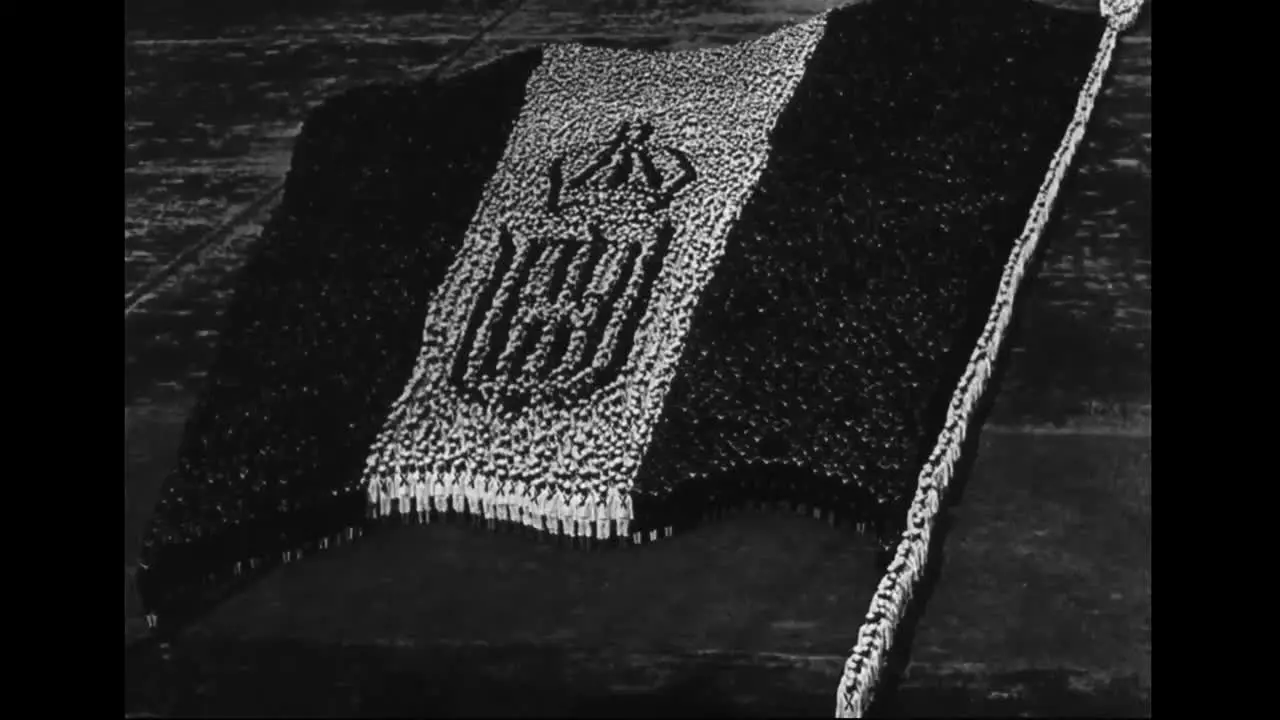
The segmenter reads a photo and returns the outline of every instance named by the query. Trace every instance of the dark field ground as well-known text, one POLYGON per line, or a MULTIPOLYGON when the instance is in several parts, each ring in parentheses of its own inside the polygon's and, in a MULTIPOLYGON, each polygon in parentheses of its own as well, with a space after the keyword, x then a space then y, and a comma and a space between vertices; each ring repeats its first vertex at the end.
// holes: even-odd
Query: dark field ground
MULTIPOLYGON (((445 527, 402 529, 278 570, 243 591, 163 652, 141 648, 126 659, 127 709, 162 714, 587 714, 830 715, 838 676, 875 580, 860 541, 800 518, 742 515, 643 550, 615 568, 603 559, 445 527)), ((912 668, 889 715, 1150 715, 1150 657, 1151 44, 1149 14, 1143 29, 1124 38, 1072 176, 1014 340, 1013 358, 948 543, 941 578, 915 636, 912 668)), ((298 122, 325 95, 363 80, 419 75, 482 25, 472 1, 325 0, 307 5, 308 13, 262 13, 277 0, 239 10, 230 24, 200 15, 158 12, 167 0, 131 1, 126 46, 125 291, 282 178, 298 122)), ((125 406, 125 562, 131 561, 211 354, 228 283, 270 210, 269 205, 208 250, 126 321, 125 406)), ((530 42, 592 38, 637 47, 676 49, 737 42, 837 3, 812 0, 597 2, 589 15, 573 3, 530 0, 453 70, 530 42)))
MULTIPOLYGON (((806 518, 746 512, 650 547, 622 551, 634 556, 617 563, 616 551, 583 554, 457 526, 403 527, 277 570, 229 600, 162 652, 140 652, 125 664, 128 710, 187 715, 260 713, 273 715, 412 714, 606 714, 622 716, 667 712, 751 715, 819 715, 831 713, 834 689, 876 577, 868 549, 857 537, 806 518)), ((985 436, 963 503, 956 509, 937 586, 914 636, 911 668, 888 714, 1133 716, 1150 714, 1150 441, 1125 437, 1006 435, 985 436)))

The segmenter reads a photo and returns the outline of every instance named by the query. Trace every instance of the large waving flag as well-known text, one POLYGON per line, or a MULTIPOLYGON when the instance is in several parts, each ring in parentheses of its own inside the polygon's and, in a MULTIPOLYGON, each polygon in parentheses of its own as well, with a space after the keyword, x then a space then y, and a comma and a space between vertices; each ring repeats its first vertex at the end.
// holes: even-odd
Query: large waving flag
POLYGON ((747 498, 787 501, 873 528, 888 552, 886 572, 839 692, 839 713, 861 714, 926 553, 929 531, 1012 311, 1012 301, 1090 107, 1118 30, 1136 14, 1136 3, 1104 2, 1104 17, 1057 10, 1021 0, 876 0, 836 9, 752 42, 713 50, 651 54, 566 43, 521 51, 444 82, 371 85, 339 95, 314 112, 298 141, 283 202, 240 279, 215 367, 185 433, 180 462, 146 539, 146 598, 155 608, 204 577, 357 535, 372 517, 466 516, 594 543, 643 544, 677 532, 716 505, 747 498))

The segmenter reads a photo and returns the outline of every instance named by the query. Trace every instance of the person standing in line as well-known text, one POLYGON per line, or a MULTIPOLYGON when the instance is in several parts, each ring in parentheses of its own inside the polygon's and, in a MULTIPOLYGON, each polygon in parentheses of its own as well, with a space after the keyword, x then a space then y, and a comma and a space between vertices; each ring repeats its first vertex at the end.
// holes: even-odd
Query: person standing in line
POLYGON ((579 542, 579 526, 577 521, 582 497, 576 492, 571 492, 562 502, 561 521, 564 527, 564 533, 567 537, 571 548, 577 549, 579 542))
POLYGON ((596 541, 595 546, 599 548, 604 546, 605 542, 610 539, 610 513, 607 501, 607 495, 598 485, 594 494, 594 508, 596 528, 595 533, 596 541))
POLYGON ((479 526, 482 521, 481 513, 479 507, 479 494, 478 489, 479 477, 471 471, 470 467, 463 465, 460 470, 461 483, 465 505, 465 511, 469 524, 473 526, 479 526))
POLYGON ((432 473, 433 480, 432 485, 432 497, 433 505, 432 510, 435 514, 436 521, 447 521, 448 490, 442 472, 438 469, 432 473))
POLYGON ((497 526, 496 497, 497 483, 486 469, 483 476, 479 494, 479 501, 486 528, 489 532, 496 532, 497 526))
POLYGON ((415 510, 419 524, 428 524, 430 520, 429 509, 429 497, 430 489, 421 462, 416 458, 412 471, 415 496, 415 510))
MULTIPOLYGON (((509 499, 506 494, 506 489, 499 478, 495 476, 492 483, 493 493, 493 503, 495 522, 495 532, 500 532, 505 531, 508 522, 507 517, 508 505, 509 499)), ((490 469, 492 472, 492 466, 490 465, 490 469)))
POLYGON ((533 528, 538 537, 543 540, 549 532, 549 524, 551 517, 550 513, 551 507, 551 492, 547 483, 543 480, 536 494, 532 499, 531 508, 533 512, 533 528))

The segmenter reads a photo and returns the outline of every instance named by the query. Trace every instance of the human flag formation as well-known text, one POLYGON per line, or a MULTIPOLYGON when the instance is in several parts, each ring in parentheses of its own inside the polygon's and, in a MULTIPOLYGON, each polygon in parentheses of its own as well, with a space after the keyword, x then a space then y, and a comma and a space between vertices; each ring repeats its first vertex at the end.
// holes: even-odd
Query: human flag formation
POLYGON ((586 544, 639 545, 674 534, 719 506, 747 499, 782 501, 869 527, 892 556, 838 693, 838 714, 860 715, 925 557, 928 531, 1012 313, 1012 303, 1120 31, 1136 15, 1138 2, 1105 2, 1102 16, 1060 10, 1022 0, 873 0, 838 8, 748 43, 687 52, 638 52, 567 43, 520 50, 446 81, 370 85, 341 94, 314 111, 297 142, 283 200, 239 279, 215 364, 185 431, 179 462, 144 541, 144 602, 161 608, 194 582, 356 537, 373 517, 425 521, 456 516, 586 544))

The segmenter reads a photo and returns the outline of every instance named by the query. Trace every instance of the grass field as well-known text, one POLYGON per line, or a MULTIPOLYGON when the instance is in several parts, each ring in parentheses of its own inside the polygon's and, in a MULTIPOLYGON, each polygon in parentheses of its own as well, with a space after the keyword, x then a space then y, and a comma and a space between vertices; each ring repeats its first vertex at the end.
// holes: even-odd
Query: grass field
MULTIPOLYGON (((618 577, 586 558, 454 528, 406 529, 272 573, 223 606, 165 651, 132 654, 126 666, 127 710, 169 714, 508 714, 518 708, 529 714, 830 714, 837 675, 866 606, 867 583, 875 581, 859 546, 826 527, 798 519, 737 517, 703 529, 704 535, 674 539, 618 577), (662 576, 684 551, 702 553, 684 581, 662 576), (447 617, 478 617, 473 604, 504 620, 490 627, 452 626, 447 617), (437 592, 444 576, 469 578, 455 595, 437 592), (544 605, 521 614, 512 602, 538 596, 544 605), (510 580, 499 593, 489 583, 501 569, 510 580)), ((1143 30, 1125 38, 1049 235, 1042 269, 1030 293, 993 421, 1005 427, 1084 429, 1093 435, 986 434, 963 505, 956 509, 941 578, 915 635, 913 663, 899 693, 881 712, 906 715, 1150 715, 1150 17, 1143 30), (1097 435, 1110 429, 1144 432, 1146 437, 1097 435)), ((322 13, 260 17, 248 12, 240 25, 135 26, 126 45, 126 290, 284 175, 295 127, 313 103, 350 82, 418 74, 480 25, 469 2, 433 3, 430 11, 373 12, 397 0, 336 0, 322 13)), ((125 562, 131 562, 217 339, 218 318, 228 299, 226 281, 261 228, 259 215, 126 322, 125 562)), ((595 16, 572 12, 568 3, 534 0, 460 66, 531 41, 600 37, 618 44, 675 49, 736 42, 832 4, 815 0, 787 2, 603 2, 595 16)))

